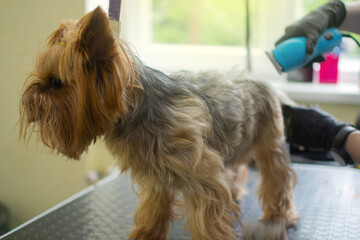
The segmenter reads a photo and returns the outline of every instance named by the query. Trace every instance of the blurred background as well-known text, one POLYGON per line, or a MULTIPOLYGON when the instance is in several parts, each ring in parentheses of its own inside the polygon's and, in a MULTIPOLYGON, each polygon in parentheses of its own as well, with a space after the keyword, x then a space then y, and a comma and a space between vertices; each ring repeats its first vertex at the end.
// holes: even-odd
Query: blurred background
MULTIPOLYGON (((263 52, 272 49, 276 40, 282 35, 285 27, 308 12, 327 1, 313 0, 252 0, 248 2, 241 0, 123 0, 121 16, 122 26, 121 37, 130 43, 133 49, 146 64, 167 72, 185 69, 196 71, 210 69, 225 71, 234 68, 242 70, 250 65, 253 73, 281 88, 298 101, 305 104, 316 104, 345 122, 353 123, 360 109, 359 84, 360 55, 359 50, 352 42, 344 43, 338 66, 339 73, 335 84, 322 84, 315 80, 302 83, 288 81, 286 74, 279 76, 263 52)), ((49 1, 44 0, 0 1, 0 47, 1 51, 0 66, 1 85, 0 104, 0 204, 7 207, 9 213, 7 229, 12 229, 85 188, 99 179, 116 170, 115 161, 110 155, 101 141, 91 147, 80 161, 72 161, 60 156, 54 155, 38 143, 35 135, 26 143, 18 140, 19 130, 17 124, 19 117, 19 102, 24 81, 33 68, 37 52, 43 47, 44 41, 57 27, 60 22, 67 19, 77 19, 98 5, 103 6, 107 11, 108 1, 78 0, 49 1)))

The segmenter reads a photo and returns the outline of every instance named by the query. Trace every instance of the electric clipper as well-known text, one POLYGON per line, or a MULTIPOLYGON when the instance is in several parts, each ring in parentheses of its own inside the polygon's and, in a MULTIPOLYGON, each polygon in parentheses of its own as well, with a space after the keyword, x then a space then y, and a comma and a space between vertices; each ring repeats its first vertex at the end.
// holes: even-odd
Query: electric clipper
POLYGON ((275 47, 275 49, 270 52, 265 52, 268 57, 271 61, 276 69, 279 73, 286 72, 305 66, 311 62, 314 59, 325 53, 330 52, 336 47, 340 46, 342 39, 342 33, 338 29, 334 28, 330 28, 321 34, 316 45, 312 54, 308 55, 306 51, 306 37, 297 37, 288 39, 282 42, 275 47))

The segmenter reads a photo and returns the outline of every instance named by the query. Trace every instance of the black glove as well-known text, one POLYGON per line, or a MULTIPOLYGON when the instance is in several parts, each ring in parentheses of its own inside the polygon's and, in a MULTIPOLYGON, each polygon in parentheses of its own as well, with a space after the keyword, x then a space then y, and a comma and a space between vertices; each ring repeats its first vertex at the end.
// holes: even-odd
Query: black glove
POLYGON ((312 54, 317 42, 318 38, 323 32, 329 28, 334 27, 339 27, 345 18, 346 14, 346 10, 345 6, 343 2, 338 0, 333 0, 315 10, 312 11, 308 14, 296 22, 289 26, 285 30, 285 35, 280 38, 275 44, 276 45, 287 39, 295 37, 300 37, 305 36, 307 39, 306 48, 307 54, 312 54))
POLYGON ((290 143, 302 146, 309 148, 320 148, 330 150, 333 144, 335 138, 340 129, 346 125, 339 121, 326 112, 325 112, 320 109, 313 106, 306 107, 304 106, 296 106, 282 105, 282 110, 284 119, 286 140, 290 143))
POLYGON ((350 133, 356 130, 355 128, 347 124, 345 124, 336 119, 326 112, 318 108, 312 106, 308 107, 300 106, 293 106, 282 104, 282 111, 284 120, 286 140, 292 145, 298 146, 302 146, 308 149, 322 149, 330 152, 334 160, 343 166, 353 163, 344 146, 347 138, 350 133))

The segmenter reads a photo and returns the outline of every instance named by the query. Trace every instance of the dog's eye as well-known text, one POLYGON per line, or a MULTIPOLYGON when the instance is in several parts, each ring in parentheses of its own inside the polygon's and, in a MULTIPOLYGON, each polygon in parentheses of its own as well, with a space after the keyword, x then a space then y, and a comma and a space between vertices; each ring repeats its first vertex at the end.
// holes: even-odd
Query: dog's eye
POLYGON ((61 89, 63 85, 62 84, 61 80, 57 78, 51 77, 49 79, 49 87, 54 89, 56 90, 61 89))

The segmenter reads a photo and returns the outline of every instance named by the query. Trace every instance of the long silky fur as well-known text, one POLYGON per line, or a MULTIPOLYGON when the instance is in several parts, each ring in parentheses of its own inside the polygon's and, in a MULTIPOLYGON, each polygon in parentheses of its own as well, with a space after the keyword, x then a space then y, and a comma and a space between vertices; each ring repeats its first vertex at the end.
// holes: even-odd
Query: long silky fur
POLYGON ((295 222, 297 217, 293 202, 292 190, 296 182, 296 177, 290 166, 289 158, 284 147, 283 121, 280 104, 282 99, 266 84, 234 71, 230 73, 206 72, 199 73, 179 72, 170 76, 147 66, 134 56, 125 43, 112 37, 107 18, 100 7, 77 21, 66 21, 49 37, 47 49, 38 56, 35 69, 26 82, 20 105, 20 136, 27 139, 33 132, 37 132, 40 140, 52 150, 73 159, 78 159, 97 138, 103 137, 109 150, 118 160, 118 165, 123 172, 130 172, 133 180, 138 186, 139 204, 134 217, 135 226, 128 238, 133 239, 166 239, 171 222, 177 215, 173 208, 179 204, 177 195, 182 194, 185 222, 194 240, 215 239, 235 239, 239 237, 233 228, 239 219, 240 208, 236 201, 241 198, 247 175, 245 166, 251 158, 258 162, 262 182, 258 192, 264 214, 262 221, 275 229, 282 229, 271 239, 280 239, 285 233, 285 226, 295 222), (60 79, 63 86, 55 90, 48 81, 53 78, 60 79))
MULTIPOLYGON (((48 38, 48 49, 38 56, 35 71, 30 74, 25 84, 25 90, 20 103, 20 137, 26 138, 29 127, 38 132, 43 143, 51 149, 74 159, 79 159, 80 155, 85 151, 91 142, 96 141, 97 137, 103 135, 109 123, 113 122, 118 115, 124 114, 127 110, 127 99, 131 93, 136 72, 132 59, 132 54, 127 54, 126 44, 109 36, 106 40, 106 55, 93 56, 86 45, 95 36, 90 25, 90 13, 79 22, 70 20, 61 24, 58 29, 48 38), (62 79, 64 87, 59 92, 47 86, 49 77, 55 77, 62 79), (59 43, 66 42, 66 48, 59 43), (35 121, 38 125, 31 125, 35 121)), ((108 24, 103 24, 105 32, 110 30, 108 24)), ((101 19, 100 15, 97 19, 101 19)))

